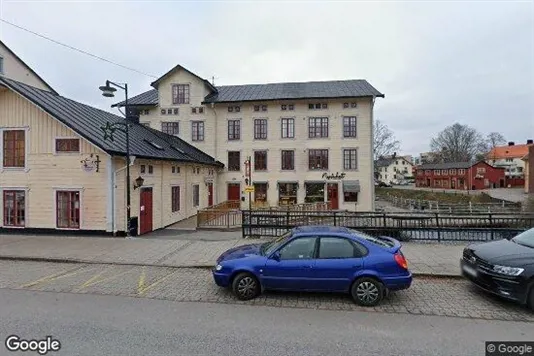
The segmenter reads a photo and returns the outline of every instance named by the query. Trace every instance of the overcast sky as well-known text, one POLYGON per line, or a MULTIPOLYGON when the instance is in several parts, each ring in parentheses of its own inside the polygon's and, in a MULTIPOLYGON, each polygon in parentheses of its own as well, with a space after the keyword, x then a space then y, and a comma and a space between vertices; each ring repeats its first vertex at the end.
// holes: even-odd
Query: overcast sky
MULTIPOLYGON (((430 138, 448 125, 458 122, 472 126, 484 133, 499 131, 510 141, 521 143, 534 136, 534 1, 493 1, 341 2, 267 1, 263 2, 181 1, 18 1, 0 0, 1 18, 84 50, 158 77, 179 63, 204 78, 215 77, 215 85, 364 78, 387 96, 378 100, 374 117, 386 123, 401 142, 402 153, 415 154, 428 150, 430 138)), ((108 110, 112 100, 101 97, 98 87, 107 79, 129 83, 132 95, 148 90, 154 78, 123 69, 60 46, 0 22, 0 38, 16 53, 62 95, 108 110)))

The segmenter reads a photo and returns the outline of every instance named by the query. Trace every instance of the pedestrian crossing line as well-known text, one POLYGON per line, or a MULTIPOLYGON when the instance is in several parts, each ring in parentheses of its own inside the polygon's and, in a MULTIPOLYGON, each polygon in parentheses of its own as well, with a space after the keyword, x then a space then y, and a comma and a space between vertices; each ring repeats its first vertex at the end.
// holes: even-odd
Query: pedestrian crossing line
POLYGON ((74 269, 69 270, 46 276, 26 284, 19 286, 20 289, 29 288, 38 285, 46 284, 57 280, 78 274, 80 271, 84 266, 81 266, 74 269))
POLYGON ((92 277, 74 290, 74 292, 79 292, 86 288, 105 282, 107 282, 118 278, 130 272, 133 269, 129 269, 120 273, 100 279, 97 278, 101 276, 107 271, 105 270, 96 275, 92 277))
POLYGON ((175 271, 155 281, 151 284, 145 287, 143 284, 143 288, 138 288, 138 295, 143 295, 149 290, 155 287, 178 272, 179 271, 175 271))

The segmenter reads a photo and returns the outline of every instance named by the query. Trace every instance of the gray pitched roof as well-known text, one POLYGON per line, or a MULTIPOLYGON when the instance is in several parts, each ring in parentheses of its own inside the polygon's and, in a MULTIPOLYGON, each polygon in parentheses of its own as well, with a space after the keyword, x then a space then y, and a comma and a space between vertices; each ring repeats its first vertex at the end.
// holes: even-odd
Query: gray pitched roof
MULTIPOLYGON (((143 93, 128 99, 128 101, 129 105, 142 106, 147 105, 145 106, 150 106, 157 105, 158 103, 158 92, 155 88, 151 90, 143 93)), ((122 101, 122 102, 111 105, 113 106, 111 107, 124 106, 125 102, 126 101, 122 101)))
POLYGON ((391 158, 387 159, 383 158, 375 161, 375 167, 388 167, 393 161, 393 159, 391 158))
MULTIPOLYGON (((255 101, 286 100, 311 99, 347 98, 377 96, 378 97, 384 97, 384 95, 377 90, 365 80, 339 80, 337 81, 303 82, 297 83, 279 83, 244 85, 222 86, 216 87, 217 91, 204 99, 203 103, 222 103, 255 101)), ((129 99, 129 104, 134 105, 157 105, 158 101, 158 94, 157 90, 153 89, 129 99)), ((124 101, 113 105, 113 107, 118 106, 124 106, 124 101)))
MULTIPOLYGON (((16 81, 0 77, 0 85, 4 85, 27 99, 95 145, 111 155, 125 155, 125 134, 117 130, 114 136, 114 141, 104 140, 102 128, 108 122, 112 123, 125 120, 123 118, 113 114, 72 100, 44 90, 38 89, 16 81)), ((168 135, 140 124, 132 123, 129 130, 130 140, 130 154, 140 158, 161 159, 219 166, 224 165, 210 156, 175 136, 168 135)))
POLYGON ((471 167, 474 163, 466 162, 447 162, 449 163, 428 164, 417 166, 417 169, 427 170, 440 169, 467 169, 471 167))
POLYGON ((280 83, 226 86, 217 87, 218 92, 206 97, 204 103, 210 103, 236 102, 253 101, 286 100, 309 99, 345 98, 375 96, 384 97, 384 95, 374 88, 365 80, 340 80, 336 81, 305 82, 295 83, 280 83))

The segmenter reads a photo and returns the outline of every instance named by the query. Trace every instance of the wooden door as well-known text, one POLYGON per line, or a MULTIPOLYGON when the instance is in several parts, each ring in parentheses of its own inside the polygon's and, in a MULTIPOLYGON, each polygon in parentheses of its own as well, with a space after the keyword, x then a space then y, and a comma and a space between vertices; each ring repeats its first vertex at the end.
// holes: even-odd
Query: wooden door
POLYGON ((140 225, 140 235, 147 233, 152 231, 153 227, 153 199, 152 188, 142 188, 140 195, 140 219, 139 217, 140 225))
POLYGON ((213 183, 208 183, 208 205, 209 207, 213 206, 213 183))
POLYGON ((240 185, 239 183, 228 183, 228 196, 227 196, 229 201, 239 201, 241 196, 240 185))
POLYGON ((339 209, 339 203, 338 184, 336 183, 329 183, 328 186, 328 200, 330 201, 332 210, 336 210, 339 209))

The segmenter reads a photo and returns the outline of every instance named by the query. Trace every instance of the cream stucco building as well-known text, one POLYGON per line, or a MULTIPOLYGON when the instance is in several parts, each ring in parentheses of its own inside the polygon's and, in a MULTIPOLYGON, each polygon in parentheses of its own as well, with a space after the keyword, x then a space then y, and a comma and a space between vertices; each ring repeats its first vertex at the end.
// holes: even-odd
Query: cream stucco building
MULTIPOLYGON (((137 114, 142 124, 181 138, 225 164, 224 169, 217 175, 215 203, 231 200, 242 200, 247 207, 248 195, 244 193, 247 183, 254 186, 253 203, 272 206, 317 201, 330 201, 334 209, 369 211, 374 209, 372 133, 374 99, 385 96, 364 80, 347 80, 337 81, 224 86, 216 86, 179 65, 152 83, 155 88, 129 99, 129 105, 137 114), (252 182, 247 182, 245 161, 251 157, 252 182)), ((123 102, 113 106, 124 106, 123 102)))
POLYGON ((410 160, 403 156, 391 156, 393 157, 381 158, 375 162, 376 178, 381 181, 386 183, 393 182, 397 182, 405 179, 409 177, 413 177, 413 169, 414 165, 410 160))

